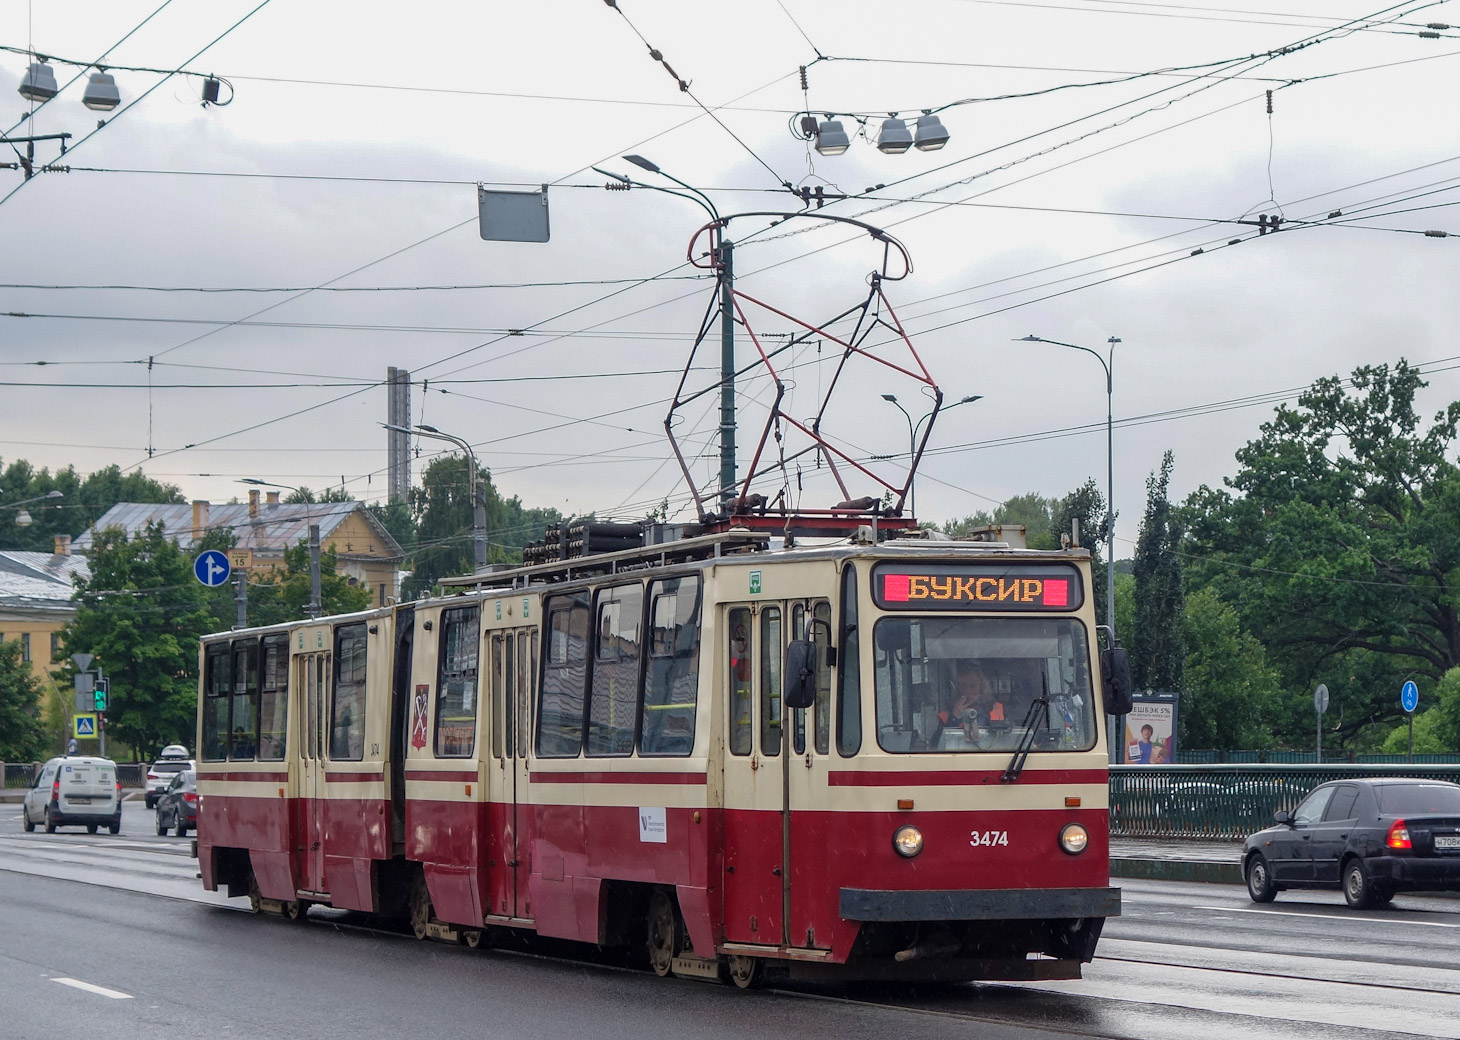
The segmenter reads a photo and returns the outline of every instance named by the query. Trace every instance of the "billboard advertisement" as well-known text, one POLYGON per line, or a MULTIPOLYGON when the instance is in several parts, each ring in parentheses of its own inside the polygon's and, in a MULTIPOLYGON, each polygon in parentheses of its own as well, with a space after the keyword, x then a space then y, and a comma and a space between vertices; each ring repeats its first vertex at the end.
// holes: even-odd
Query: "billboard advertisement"
POLYGON ((1124 719, 1124 737, 1121 760, 1125 764, 1174 764, 1177 747, 1177 693, 1147 693, 1134 695, 1132 710, 1124 719))

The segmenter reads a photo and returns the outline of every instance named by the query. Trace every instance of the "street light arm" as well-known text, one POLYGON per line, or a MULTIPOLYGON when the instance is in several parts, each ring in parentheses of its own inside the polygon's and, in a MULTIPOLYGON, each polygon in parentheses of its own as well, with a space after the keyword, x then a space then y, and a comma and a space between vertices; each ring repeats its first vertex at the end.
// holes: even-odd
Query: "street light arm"
POLYGON ((1082 351, 1095 357, 1101 365, 1106 377, 1108 391, 1112 390, 1112 378, 1111 367, 1104 358, 1096 350, 1086 347, 1031 335, 1016 339, 1015 342, 1036 342, 1065 347, 1082 351))
POLYGON ((29 499, 13 502, 0 503, 0 508, 17 508, 30 504, 58 499, 64 497, 64 493, 56 490, 52 490, 44 495, 39 496, 29 499))
POLYGON ((662 186, 637 181, 629 177, 596 167, 589 167, 599 173, 621 183, 626 188, 636 187, 668 194, 694 202, 702 207, 715 222, 720 222, 720 215, 708 197, 698 190, 661 170, 655 170, 661 175, 688 190, 678 191, 662 186))

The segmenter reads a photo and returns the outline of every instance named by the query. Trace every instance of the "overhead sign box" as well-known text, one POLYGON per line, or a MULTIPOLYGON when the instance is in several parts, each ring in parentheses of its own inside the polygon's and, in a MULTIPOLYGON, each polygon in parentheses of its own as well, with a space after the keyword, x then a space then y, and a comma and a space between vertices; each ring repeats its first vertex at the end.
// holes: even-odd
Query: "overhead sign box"
POLYGON ((478 189, 480 237, 485 240, 496 241, 546 243, 550 237, 547 191, 545 184, 540 191, 528 192, 478 189))

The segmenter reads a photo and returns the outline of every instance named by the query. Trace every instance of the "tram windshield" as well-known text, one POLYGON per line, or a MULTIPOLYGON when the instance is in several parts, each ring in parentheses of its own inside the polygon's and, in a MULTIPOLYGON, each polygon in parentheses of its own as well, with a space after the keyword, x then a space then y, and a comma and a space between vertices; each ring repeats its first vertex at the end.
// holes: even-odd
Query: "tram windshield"
POLYGON ((1031 751, 1088 750, 1096 745, 1096 721, 1086 634, 1083 625, 1071 618, 895 617, 880 618, 875 627, 875 677, 878 742, 883 751, 902 753, 1012 751, 1019 746, 1028 722, 1035 729, 1031 751))

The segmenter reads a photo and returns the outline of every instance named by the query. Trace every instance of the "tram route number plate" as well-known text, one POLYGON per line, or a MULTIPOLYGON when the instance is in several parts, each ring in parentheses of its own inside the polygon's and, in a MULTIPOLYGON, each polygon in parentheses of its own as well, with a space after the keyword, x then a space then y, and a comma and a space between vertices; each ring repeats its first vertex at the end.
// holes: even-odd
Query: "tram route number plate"
POLYGON ((1434 846, 1438 849, 1447 849, 1460 850, 1460 835, 1443 835, 1434 837, 1434 846))
POLYGON ((971 835, 970 846, 978 847, 1008 846, 1009 842, 1007 832, 1003 831, 972 831, 971 835))

